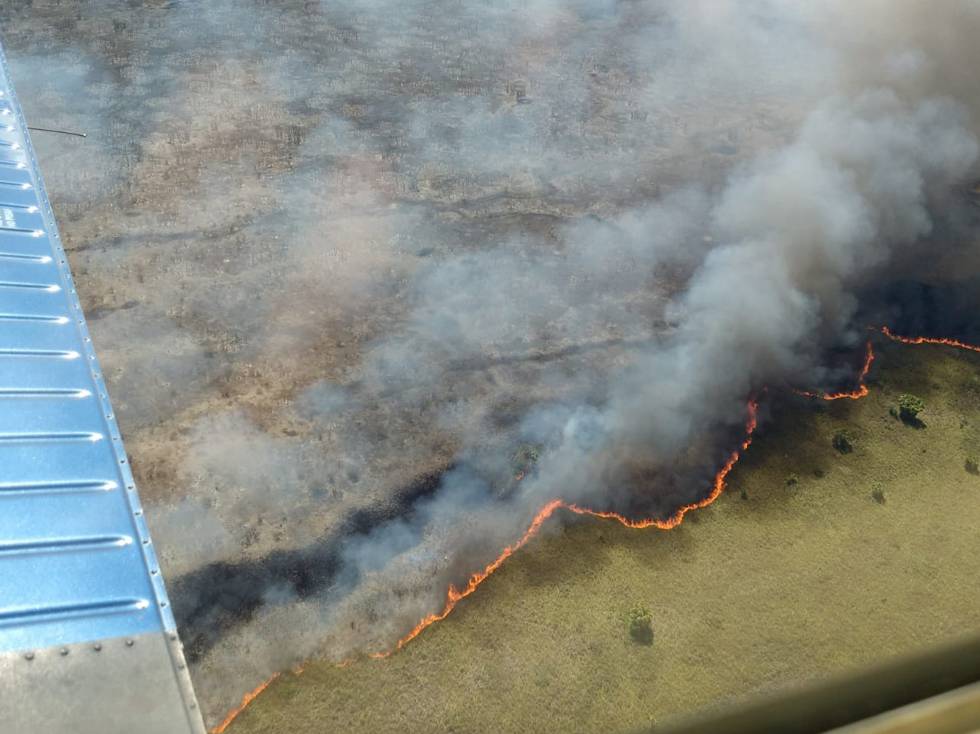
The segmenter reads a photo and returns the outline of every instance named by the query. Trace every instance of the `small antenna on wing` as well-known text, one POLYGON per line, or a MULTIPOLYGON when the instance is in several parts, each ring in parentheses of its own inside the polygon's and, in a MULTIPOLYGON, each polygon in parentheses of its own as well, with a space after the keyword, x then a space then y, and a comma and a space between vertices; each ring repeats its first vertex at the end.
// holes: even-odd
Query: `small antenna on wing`
POLYGON ((87 134, 85 133, 56 129, 40 127, 28 126, 28 129, 34 131, 39 131, 62 134, 86 138, 87 134))

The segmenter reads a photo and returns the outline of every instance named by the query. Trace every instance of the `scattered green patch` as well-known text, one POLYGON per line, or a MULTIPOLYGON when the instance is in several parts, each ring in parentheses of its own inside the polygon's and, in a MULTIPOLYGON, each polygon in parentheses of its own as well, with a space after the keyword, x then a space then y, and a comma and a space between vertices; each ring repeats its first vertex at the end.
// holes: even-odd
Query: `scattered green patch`
POLYGON ((641 606, 635 606, 629 611, 628 620, 628 629, 630 637, 635 643, 643 645, 652 645, 654 636, 652 624, 652 613, 648 608, 641 606))
POLYGON ((965 468, 968 473, 975 475, 980 475, 980 460, 975 456, 968 456, 965 461, 965 468))
POLYGON ((925 410, 925 402, 919 397, 909 393, 903 393, 898 398, 899 417, 905 422, 914 425, 922 422, 918 417, 921 412, 925 410))
POLYGON ((842 454, 851 453, 854 449, 855 440, 852 434, 845 429, 840 429, 835 432, 832 439, 832 445, 835 450, 842 454))
POLYGON ((534 467, 540 459, 541 450, 539 446, 525 443, 520 445, 516 450, 512 458, 512 465, 515 473, 520 474, 529 473, 534 467))

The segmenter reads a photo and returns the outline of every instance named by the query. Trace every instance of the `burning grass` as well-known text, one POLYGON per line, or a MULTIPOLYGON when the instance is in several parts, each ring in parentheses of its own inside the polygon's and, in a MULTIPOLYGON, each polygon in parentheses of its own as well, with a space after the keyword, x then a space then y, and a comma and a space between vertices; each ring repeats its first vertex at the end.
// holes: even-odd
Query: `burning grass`
POLYGON ((581 523, 559 536, 539 538, 501 568, 456 614, 390 659, 359 662, 341 669, 329 662, 312 662, 302 676, 283 675, 227 729, 231 734, 272 731, 548 731, 627 730, 708 705, 870 661, 974 628, 975 575, 970 564, 948 561, 978 557, 980 541, 973 529, 980 520, 980 484, 962 469, 962 455, 980 442, 980 391, 976 390, 977 362, 967 354, 890 347, 867 401, 840 400, 821 411, 803 403, 779 408, 774 425, 730 476, 734 489, 752 488, 748 502, 732 491, 699 514, 703 521, 668 533, 633 533, 618 523, 581 523), (621 632, 631 604, 622 593, 628 587, 631 597, 646 599, 658 624, 653 645, 635 645, 621 632), (930 403, 929 430, 912 432, 887 417, 888 406, 906 391, 921 395, 930 403), (863 438, 851 454, 835 456, 829 437, 844 424, 857 426, 863 438), (785 493, 785 477, 798 469, 800 481, 792 496, 785 493), (872 500, 872 490, 880 488, 888 503, 872 500), (825 476, 815 479, 810 466, 821 466, 825 476))

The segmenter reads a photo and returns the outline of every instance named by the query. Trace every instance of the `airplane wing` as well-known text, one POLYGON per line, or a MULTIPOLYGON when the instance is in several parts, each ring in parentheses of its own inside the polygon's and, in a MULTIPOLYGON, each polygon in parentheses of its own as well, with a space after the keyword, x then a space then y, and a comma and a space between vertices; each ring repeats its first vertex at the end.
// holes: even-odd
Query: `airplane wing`
POLYGON ((11 86, 6 60, 0 48, 0 730, 14 734, 204 733, 204 729, 154 549, 100 368, 88 332, 24 120, 11 86))

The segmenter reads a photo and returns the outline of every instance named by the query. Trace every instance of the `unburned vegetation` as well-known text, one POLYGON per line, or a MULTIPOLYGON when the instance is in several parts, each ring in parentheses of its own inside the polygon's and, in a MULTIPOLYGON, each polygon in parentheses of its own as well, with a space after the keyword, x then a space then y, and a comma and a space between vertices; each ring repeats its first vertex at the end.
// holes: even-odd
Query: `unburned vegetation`
POLYGON ((342 669, 328 661, 310 662, 302 675, 284 675, 239 717, 229 731, 235 734, 275 731, 426 732, 628 731, 905 653, 977 630, 975 610, 980 601, 975 560, 980 554, 980 479, 964 457, 980 454, 980 358, 951 348, 880 344, 867 399, 831 402, 790 397, 774 399, 772 416, 732 475, 726 495, 674 531, 630 530, 611 522, 583 521, 558 534, 546 533, 524 548, 446 619, 386 661, 360 660, 342 669), (901 394, 915 394, 928 406, 928 425, 919 431, 890 415, 901 394), (841 430, 856 438, 849 453, 835 450, 832 437, 841 430))

